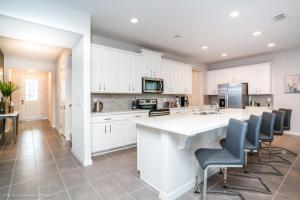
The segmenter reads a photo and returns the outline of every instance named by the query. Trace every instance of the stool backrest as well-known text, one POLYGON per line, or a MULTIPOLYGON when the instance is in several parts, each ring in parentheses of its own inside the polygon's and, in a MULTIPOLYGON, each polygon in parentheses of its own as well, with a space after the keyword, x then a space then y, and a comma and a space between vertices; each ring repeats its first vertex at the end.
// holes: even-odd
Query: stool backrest
POLYGON ((259 149, 259 141, 261 125, 262 120, 261 117, 253 115, 250 115, 250 117, 248 121, 248 124, 246 137, 249 142, 257 149, 259 149))
POLYGON ((247 123, 244 122, 239 120, 234 119, 230 119, 227 129, 226 136, 226 144, 225 148, 231 153, 238 158, 243 159, 244 159, 244 145, 247 128, 247 123))
POLYGON ((290 122, 292 113, 292 109, 279 108, 280 111, 285 111, 284 125, 284 129, 286 130, 290 130, 290 122))
POLYGON ((273 113, 267 112, 263 112, 262 117, 261 129, 261 133, 266 135, 270 137, 272 139, 273 139, 274 133, 275 116, 275 114, 273 113))
POLYGON ((276 132, 279 133, 283 134, 284 122, 285 115, 285 111, 274 110, 271 112, 275 114, 275 121, 274 130, 278 131, 276 132))

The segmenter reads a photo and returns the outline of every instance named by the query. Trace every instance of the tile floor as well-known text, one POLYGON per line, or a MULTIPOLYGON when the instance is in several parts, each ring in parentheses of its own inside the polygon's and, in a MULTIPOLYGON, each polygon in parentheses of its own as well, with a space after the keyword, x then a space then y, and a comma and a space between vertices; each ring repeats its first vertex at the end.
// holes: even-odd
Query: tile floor
MULTIPOLYGON (((20 123, 20 130, 17 144, 13 144, 10 134, 7 140, 6 144, 2 147, 0 155, 0 200, 5 199, 40 199, 63 200, 67 199, 82 200, 86 199, 91 200, 97 199, 104 200, 154 200, 158 199, 158 193, 141 181, 136 170, 136 149, 133 148, 93 158, 93 165, 85 168, 81 166, 71 154, 69 144, 49 126, 48 121, 37 121, 20 123)), ((272 195, 261 194, 252 192, 241 192, 246 199, 260 199, 269 200, 273 199, 278 200, 282 199, 287 200, 300 199, 300 160, 298 157, 288 157, 293 162, 292 166, 281 164, 273 164, 286 175, 282 177, 267 175, 263 175, 263 179, 272 191, 272 195)), ((288 135, 276 140, 275 145, 279 143, 289 147, 296 152, 300 152, 300 137, 292 136, 288 135)), ((221 175, 217 174, 209 179, 209 188, 214 190, 218 189, 222 189, 221 175)), ((247 184, 257 187, 255 180, 243 180, 232 177, 229 182, 235 184, 247 184)), ((200 199, 200 196, 190 191, 178 199, 185 200, 200 199)), ((239 199, 233 196, 215 195, 208 195, 208 200, 227 199, 239 199)), ((248 168, 256 168, 259 170, 271 170, 268 168, 264 168, 253 165, 248 168)), ((252 155, 252 160, 256 157, 252 155)))

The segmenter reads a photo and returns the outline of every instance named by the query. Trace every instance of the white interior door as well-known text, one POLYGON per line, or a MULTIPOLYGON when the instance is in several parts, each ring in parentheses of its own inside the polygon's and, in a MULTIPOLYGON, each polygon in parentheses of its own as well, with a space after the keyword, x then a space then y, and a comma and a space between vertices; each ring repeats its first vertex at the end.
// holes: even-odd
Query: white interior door
POLYGON ((65 118, 64 125, 64 132, 66 140, 70 140, 70 136, 72 132, 72 93, 72 59, 71 54, 68 59, 68 63, 66 71, 66 94, 65 107, 64 120, 65 118))
POLYGON ((21 119, 24 120, 37 120, 42 119, 42 92, 41 88, 42 88, 42 80, 32 75, 31 76, 27 75, 22 75, 21 94, 22 98, 21 99, 21 119))

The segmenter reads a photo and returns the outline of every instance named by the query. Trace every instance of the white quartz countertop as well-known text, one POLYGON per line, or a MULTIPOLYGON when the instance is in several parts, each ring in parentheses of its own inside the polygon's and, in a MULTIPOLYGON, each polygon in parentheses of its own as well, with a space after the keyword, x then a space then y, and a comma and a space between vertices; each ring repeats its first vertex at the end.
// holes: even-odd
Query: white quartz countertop
POLYGON ((156 117, 148 118, 143 118, 135 120, 136 124, 139 125, 161 130, 186 136, 193 136, 205 132, 219 128, 227 126, 230 119, 233 118, 240 120, 246 120, 249 118, 250 114, 261 115, 263 111, 269 111, 267 110, 256 110, 234 109, 224 109, 220 110, 220 114, 202 115, 190 113, 185 113, 178 115, 173 115, 156 117))
POLYGON ((127 114, 143 113, 148 113, 149 111, 150 110, 134 109, 136 110, 128 109, 126 110, 105 110, 101 112, 92 112, 91 115, 92 117, 99 116, 112 115, 127 114))

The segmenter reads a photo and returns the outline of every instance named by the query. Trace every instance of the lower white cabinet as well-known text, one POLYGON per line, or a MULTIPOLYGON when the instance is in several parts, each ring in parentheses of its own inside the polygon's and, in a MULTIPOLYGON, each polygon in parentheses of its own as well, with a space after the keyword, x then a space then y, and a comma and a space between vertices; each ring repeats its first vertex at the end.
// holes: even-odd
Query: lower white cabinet
POLYGON ((133 119, 143 117, 148 117, 148 112, 140 112, 142 113, 126 114, 121 114, 102 116, 98 116, 92 117, 92 123, 91 127, 92 133, 92 153, 98 153, 108 151, 112 149, 116 149, 122 147, 135 144, 137 141, 136 125, 133 119))

